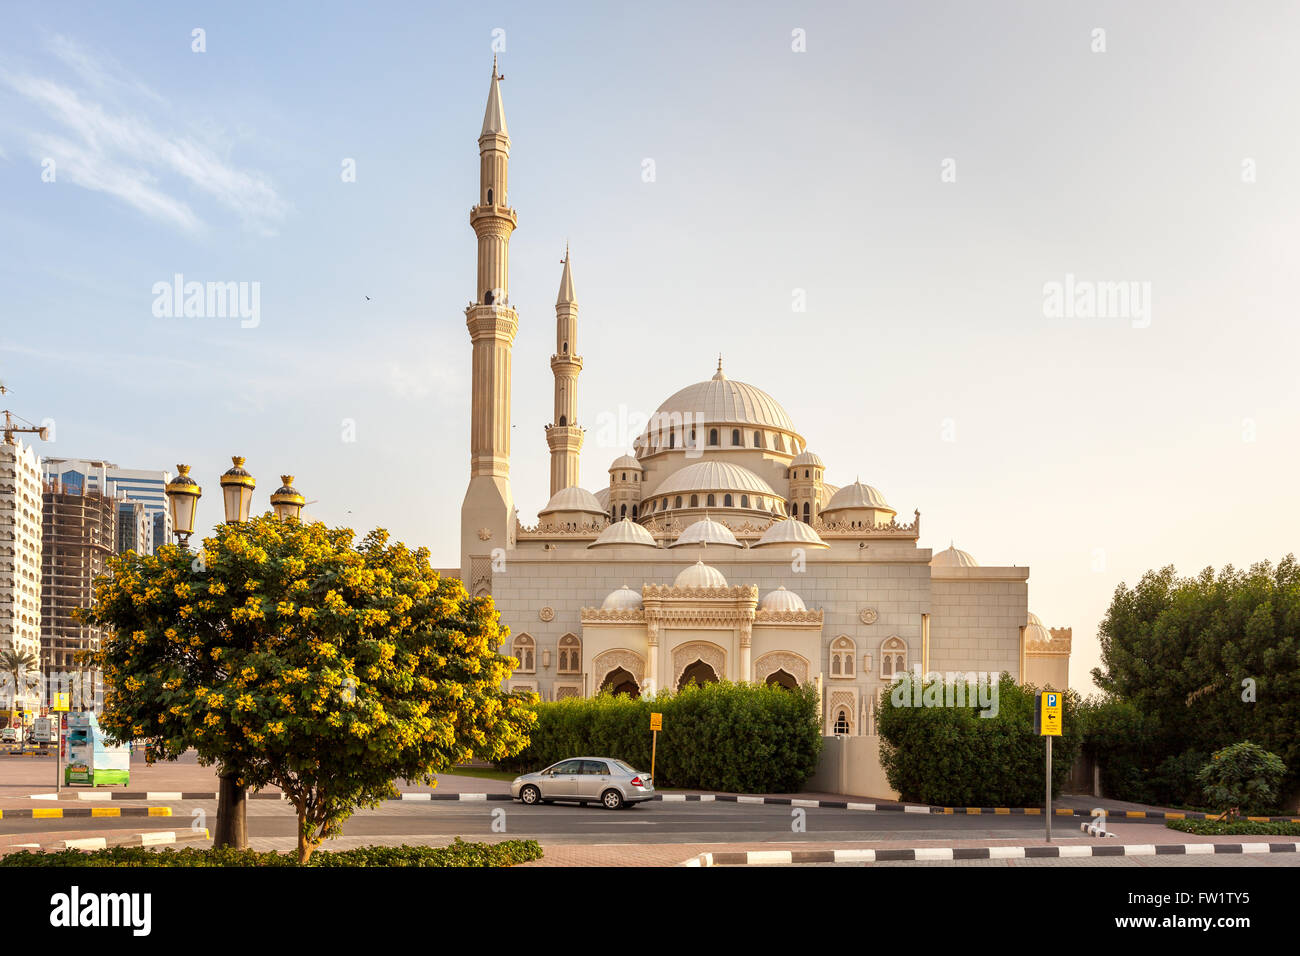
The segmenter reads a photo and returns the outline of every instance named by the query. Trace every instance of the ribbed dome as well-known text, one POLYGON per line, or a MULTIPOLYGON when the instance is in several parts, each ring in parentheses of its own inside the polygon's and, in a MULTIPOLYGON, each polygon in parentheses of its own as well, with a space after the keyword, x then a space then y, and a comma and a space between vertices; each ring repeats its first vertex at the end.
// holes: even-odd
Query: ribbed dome
POLYGON ((784 586, 780 586, 777 590, 770 592, 762 598, 758 608, 768 611, 799 611, 806 610, 805 604, 801 597, 794 592, 786 590, 784 586))
POLYGON ((699 545, 743 547, 730 530, 725 524, 706 518, 694 522, 684 530, 670 547, 686 545, 699 545))
POLYGON ((674 582, 674 587, 681 588, 706 588, 727 587, 726 578, 715 568, 704 565, 701 560, 694 565, 689 566, 679 573, 674 582))
POLYGON ((608 470, 612 472, 621 469, 634 469, 638 471, 642 471, 643 467, 637 459, 630 455, 623 455, 612 462, 608 470))
MULTIPOLYGON (((687 386, 671 396, 659 406, 658 414, 692 415, 686 420, 694 424, 723 424, 746 425, 775 428, 794 433, 795 429, 792 421, 783 407, 764 391, 750 384, 728 379, 720 369, 710 380, 687 386)), ((647 447, 644 434, 636 447, 647 447)), ((683 419, 671 419, 678 422, 683 419)))
POLYGON ((933 567, 980 567, 978 561, 969 553, 950 545, 950 548, 935 554, 929 564, 933 567))
POLYGON ((878 490, 859 481, 845 486, 833 494, 823 511, 828 512, 841 509, 876 509, 894 512, 878 490))
POLYGON ((1032 613, 1028 613, 1027 624, 1025 631, 1025 639, 1026 643, 1048 643, 1052 640, 1050 632, 1042 623, 1038 616, 1032 613))
POLYGON ((610 488, 607 486, 596 490, 593 494, 593 496, 601 507, 603 512, 607 512, 609 507, 610 488))
POLYGON ((602 516, 606 514, 606 507, 591 493, 577 486, 571 486, 557 492, 539 514, 543 516, 555 512, 585 512, 602 516))
POLYGON ((775 521, 752 547, 779 546, 802 546, 818 548, 828 548, 829 546, 810 525, 793 518, 775 521))
POLYGON ((639 609, 643 607, 642 597, 640 593, 624 585, 619 589, 609 594, 602 603, 602 610, 626 610, 639 609))
POLYGON ((821 458, 811 451, 805 450, 794 457, 791 462, 791 466, 810 466, 824 468, 824 464, 821 458))
POLYGON ((697 462, 670 474, 649 497, 690 492, 738 492, 780 497, 766 481, 748 469, 728 462, 711 460, 697 462))
POLYGON ((624 518, 611 524, 588 546, 589 548, 618 545, 623 546, 627 545, 657 547, 656 541, 647 530, 636 522, 624 518))

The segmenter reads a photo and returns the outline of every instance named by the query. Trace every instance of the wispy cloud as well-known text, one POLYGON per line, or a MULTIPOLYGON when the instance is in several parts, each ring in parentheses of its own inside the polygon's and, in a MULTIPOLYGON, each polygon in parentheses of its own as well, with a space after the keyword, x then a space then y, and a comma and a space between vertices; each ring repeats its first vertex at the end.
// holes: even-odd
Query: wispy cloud
POLYGON ((188 131, 167 129, 122 101, 145 101, 152 109, 167 102, 144 84, 126 74, 115 62, 95 57, 69 38, 55 35, 49 42, 52 54, 79 77, 81 88, 36 75, 0 70, 0 81, 38 107, 44 116, 63 127, 57 132, 50 129, 28 129, 27 136, 37 159, 54 159, 57 179, 114 196, 152 218, 188 232, 200 231, 205 226, 198 213, 173 189, 183 181, 239 216, 245 227, 271 235, 288 210, 287 204, 264 173, 233 167, 208 143, 188 131))

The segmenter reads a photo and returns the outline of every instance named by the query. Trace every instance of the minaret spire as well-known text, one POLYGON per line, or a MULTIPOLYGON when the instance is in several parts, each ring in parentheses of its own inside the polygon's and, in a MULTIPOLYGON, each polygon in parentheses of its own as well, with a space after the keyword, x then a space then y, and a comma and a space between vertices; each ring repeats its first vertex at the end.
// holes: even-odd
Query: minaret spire
POLYGON ((475 297, 466 310, 466 321, 472 344, 471 475, 461 514, 461 557, 463 581, 472 595, 491 590, 491 555, 495 550, 513 547, 516 521, 509 479, 511 422, 511 353, 519 318, 510 304, 508 267, 509 241, 518 221, 515 211, 508 206, 508 164, 511 143, 506 125, 495 56, 483 126, 478 141, 480 153, 480 197, 471 209, 470 222, 477 238, 477 272, 475 297))
POLYGON ((567 241, 561 279, 556 305, 556 350, 550 361, 554 377, 554 420, 546 429, 547 440, 551 453, 551 495, 579 483, 580 452, 585 434, 576 422, 577 410, 576 381, 582 367, 582 358, 576 354, 577 313, 578 309, 572 273, 569 247, 567 241))

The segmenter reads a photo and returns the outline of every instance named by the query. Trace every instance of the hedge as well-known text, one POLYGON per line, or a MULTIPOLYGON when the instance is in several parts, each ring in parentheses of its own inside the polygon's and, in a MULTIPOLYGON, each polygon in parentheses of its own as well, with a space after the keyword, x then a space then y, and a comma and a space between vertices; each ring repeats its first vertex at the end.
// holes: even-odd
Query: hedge
POLYGON ((1259 822, 1244 820, 1220 821, 1193 819, 1167 820, 1165 825, 1171 830, 1202 835, 1267 835, 1300 836, 1300 823, 1290 822, 1259 822))
POLYGON ((563 759, 585 755, 615 757, 645 772, 651 768, 650 713, 663 713, 663 730, 659 733, 654 777, 657 786, 741 793, 795 793, 814 774, 822 742, 816 688, 792 690, 763 685, 722 682, 690 686, 675 694, 665 691, 650 699, 604 694, 591 698, 569 698, 537 705, 538 721, 530 733, 531 743, 519 754, 496 765, 502 769, 518 772, 536 771, 563 759))
MULTIPOLYGON (((191 847, 157 850, 145 847, 123 846, 90 851, 70 850, 40 853, 25 850, 0 857, 0 867, 298 867, 297 852, 237 850, 226 847, 209 849, 191 847)), ((543 850, 535 840, 511 840, 493 844, 464 842, 457 837, 454 843, 445 847, 409 846, 371 846, 339 851, 317 850, 309 859, 307 867, 501 867, 541 859, 543 850)))
MULTIPOLYGON (((1033 733, 1033 713, 1039 688, 1019 685, 1005 672, 996 686, 997 715, 984 718, 979 706, 946 706, 950 689, 955 703, 961 681, 926 680, 922 685, 922 700, 943 700, 942 706, 915 706, 911 675, 901 677, 883 697, 877 717, 881 740, 881 761, 891 786, 907 801, 949 806, 1042 806, 1045 794, 1045 740, 1033 733)), ((1072 692, 1064 692, 1064 735, 1053 742, 1052 790, 1055 796, 1067 779, 1082 737, 1076 714, 1079 698, 1072 692)))

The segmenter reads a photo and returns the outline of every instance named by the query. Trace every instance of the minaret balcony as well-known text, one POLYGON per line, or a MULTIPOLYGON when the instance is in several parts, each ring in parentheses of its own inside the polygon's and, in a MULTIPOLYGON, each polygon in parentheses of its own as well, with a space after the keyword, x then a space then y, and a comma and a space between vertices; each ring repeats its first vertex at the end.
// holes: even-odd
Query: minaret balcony
POLYGON ((470 224, 476 228, 478 223, 488 220, 508 221, 512 229, 517 227, 517 211, 512 207, 495 204, 483 204, 470 207, 470 224))
POLYGON ((583 360, 581 356, 570 354, 552 354, 550 361, 550 366, 553 372, 566 371, 576 373, 582 370, 583 364, 583 360))

